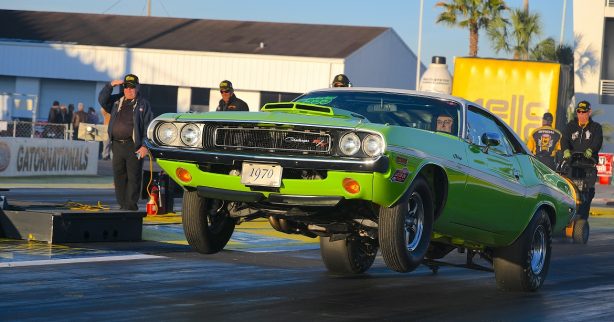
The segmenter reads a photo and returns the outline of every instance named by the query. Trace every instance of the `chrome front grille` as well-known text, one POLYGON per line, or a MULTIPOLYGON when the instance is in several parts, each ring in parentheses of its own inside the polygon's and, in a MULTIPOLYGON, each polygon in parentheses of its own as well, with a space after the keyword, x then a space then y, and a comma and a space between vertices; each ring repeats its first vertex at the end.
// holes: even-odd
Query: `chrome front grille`
POLYGON ((303 153, 330 154, 331 148, 331 135, 325 131, 309 130, 292 130, 269 128, 224 127, 218 127, 214 129, 213 138, 213 144, 215 148, 229 150, 245 150, 278 151, 303 153))

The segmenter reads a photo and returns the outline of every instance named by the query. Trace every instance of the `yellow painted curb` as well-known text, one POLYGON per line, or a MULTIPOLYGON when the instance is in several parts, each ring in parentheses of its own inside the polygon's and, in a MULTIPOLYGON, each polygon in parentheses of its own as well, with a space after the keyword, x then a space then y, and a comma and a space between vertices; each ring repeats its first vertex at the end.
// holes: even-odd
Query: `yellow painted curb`
POLYGON ((596 217, 610 217, 614 218, 614 208, 608 207, 591 207, 590 211, 590 215, 596 217))
POLYGON ((179 215, 175 213, 167 213, 169 214, 159 215, 149 215, 145 217, 143 223, 146 224, 180 224, 182 223, 181 219, 181 215, 179 215))

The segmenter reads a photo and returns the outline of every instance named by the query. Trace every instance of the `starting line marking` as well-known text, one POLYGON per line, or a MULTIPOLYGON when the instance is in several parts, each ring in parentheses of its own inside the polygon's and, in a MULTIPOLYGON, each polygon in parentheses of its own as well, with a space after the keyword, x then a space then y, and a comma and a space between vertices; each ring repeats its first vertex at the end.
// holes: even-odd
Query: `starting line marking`
POLYGON ((16 262, 12 262, 0 263, 0 268, 13 267, 43 266, 44 265, 70 264, 75 263, 103 262, 112 261, 121 261, 134 260, 145 259, 164 258, 164 256, 149 255, 141 254, 136 255, 126 255, 110 256, 88 257, 83 258, 63 259, 40 260, 20 261, 16 262))

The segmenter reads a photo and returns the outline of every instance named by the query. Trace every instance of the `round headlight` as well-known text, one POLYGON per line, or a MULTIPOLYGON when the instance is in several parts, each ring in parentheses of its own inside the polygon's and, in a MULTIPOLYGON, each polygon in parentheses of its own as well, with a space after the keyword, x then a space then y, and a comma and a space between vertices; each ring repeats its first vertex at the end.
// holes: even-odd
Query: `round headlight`
POLYGON ((361 143, 360 139, 357 134, 353 133, 348 133, 344 135, 343 135, 339 143, 339 147, 341 152, 346 155, 350 156, 356 154, 360 149, 361 143))
POLYGON ((375 135, 371 134, 364 138, 364 139, 362 143, 362 147, 363 151, 366 155, 371 156, 371 157, 380 155, 383 153, 384 145, 382 138, 378 135, 375 135))
POLYGON ((169 145, 177 138, 178 132, 177 128, 176 127, 173 123, 169 123, 165 122, 158 126, 156 132, 156 137, 159 141, 161 143, 165 145, 169 145))
POLYGON ((188 146, 193 146, 197 145, 200 141, 201 132, 198 126, 194 124, 186 124, 181 130, 181 139, 184 144, 188 146))

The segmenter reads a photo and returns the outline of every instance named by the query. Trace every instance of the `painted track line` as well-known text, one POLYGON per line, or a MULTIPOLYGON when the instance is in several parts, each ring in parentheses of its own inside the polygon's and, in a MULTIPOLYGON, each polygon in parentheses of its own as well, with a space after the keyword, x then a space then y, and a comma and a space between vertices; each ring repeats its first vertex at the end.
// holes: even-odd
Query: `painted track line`
POLYGON ((126 255, 108 256, 88 257, 84 258, 62 259, 40 260, 21 261, 13 262, 0 263, 0 268, 15 267, 41 266, 48 265, 68 264, 79 263, 108 262, 106 261, 121 261, 136 260, 145 259, 164 258, 164 256, 149 255, 141 254, 135 255, 126 255))

